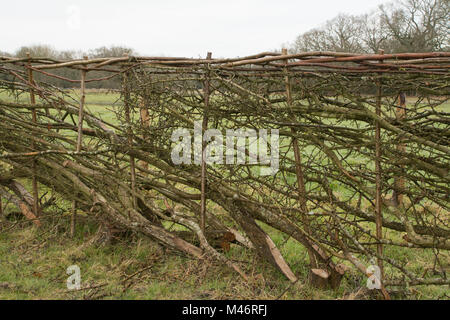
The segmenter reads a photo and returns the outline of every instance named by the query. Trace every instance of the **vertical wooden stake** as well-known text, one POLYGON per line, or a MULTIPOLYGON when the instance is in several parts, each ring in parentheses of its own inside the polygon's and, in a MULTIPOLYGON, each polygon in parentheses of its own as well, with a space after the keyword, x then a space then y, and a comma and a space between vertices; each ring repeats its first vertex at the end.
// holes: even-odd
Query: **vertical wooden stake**
MULTIPOLYGON (((296 169, 296 173, 298 186, 298 190, 300 201, 300 208, 305 216, 307 212, 306 199, 306 190, 304 182, 303 169, 301 163, 301 155, 299 149, 297 138, 294 136, 292 142, 293 146, 295 159, 296 169)), ((292 106, 292 102, 291 83, 288 75, 286 75, 285 78, 286 94, 288 107, 291 108, 292 106)), ((287 55, 287 49, 282 48, 282 55, 287 55)), ((292 127, 291 132, 295 134, 295 130, 292 127)), ((285 60, 284 63, 287 64, 287 60, 285 60)), ((285 73, 287 70, 285 67, 285 73)))
MULTIPOLYGON (((405 186, 405 180, 404 176, 396 176, 394 179, 394 190, 392 199, 395 206, 403 206, 403 193, 405 186)), ((395 112, 396 118, 400 123, 405 119, 406 115, 406 97, 405 93, 400 93, 399 96, 398 106, 395 112)), ((406 151, 406 144, 402 141, 405 139, 400 139, 400 143, 395 147, 399 154, 404 154, 406 151)))
MULTIPOLYGON (((80 152, 82 149, 83 124, 84 113, 85 97, 85 92, 86 86, 85 84, 87 71, 84 68, 81 72, 80 96, 80 101, 78 119, 77 133, 77 137, 76 152, 80 152)), ((74 238, 75 232, 76 223, 77 207, 77 202, 75 198, 72 203, 72 212, 70 230, 70 236, 74 238)), ((86 60, 89 58, 85 55, 84 59, 86 60)))
MULTIPOLYGON (((32 171, 33 173, 32 178, 33 200, 33 210, 36 217, 38 217, 40 213, 39 204, 39 196, 37 180, 37 164, 34 158, 32 165, 32 171)), ((34 84, 32 68, 28 68, 28 77, 30 88, 30 102, 32 106, 36 104, 34 92, 33 87, 34 84)), ((32 119, 33 123, 37 124, 37 113, 36 109, 32 109, 32 119)), ((31 67, 31 57, 29 52, 27 52, 27 58, 29 59, 28 66, 31 67)), ((35 151, 35 144, 33 140, 30 147, 35 151)))
MULTIPOLYGON (((87 71, 82 69, 81 73, 80 96, 80 102, 78 120, 78 132, 76 150, 78 152, 80 152, 82 148, 83 122, 84 115, 85 95, 86 86, 85 84, 87 71)), ((84 58, 86 61, 88 58, 86 55, 84 58)))
MULTIPOLYGON (((381 149, 381 129, 379 121, 376 121, 375 126, 375 159, 376 181, 375 213, 376 223, 376 236, 379 241, 377 244, 377 253, 379 257, 377 259, 377 263, 380 270, 380 276, 381 290, 383 294, 385 299, 390 299, 388 294, 384 287, 384 275, 383 260, 380 258, 383 254, 383 246, 381 242, 383 237, 382 230, 382 221, 383 217, 382 212, 382 185, 381 158, 382 154, 381 149)), ((381 107, 382 89, 381 72, 377 81, 376 111, 376 116, 381 117, 381 107)), ((380 50, 380 54, 383 55, 385 50, 380 50)), ((380 59, 380 63, 384 62, 380 59)))
MULTIPOLYGON (((307 216, 307 211, 306 190, 304 181, 304 177, 302 165, 301 155, 298 144, 297 138, 293 136, 292 142, 294 153, 297 182, 297 185, 300 204, 300 208, 302 212, 301 218, 304 225, 306 233, 310 235, 310 225, 309 220, 307 216)), ((292 91, 290 77, 286 74, 285 79, 285 83, 287 102, 288 108, 292 108, 292 91)), ((317 268, 317 262, 314 253, 310 250, 308 250, 309 259, 311 268, 317 268)), ((287 55, 287 49, 283 47, 282 51, 282 55, 287 55)), ((295 130, 291 127, 291 132, 295 135, 295 130)), ((283 64, 287 65, 288 61, 286 59, 283 64)), ((284 70, 287 74, 287 69, 285 66, 284 70)))
MULTIPOLYGON (((133 146, 133 133, 131 119, 130 100, 130 96, 128 80, 128 74, 129 73, 125 72, 123 78, 124 97, 125 117, 126 122, 128 127, 127 131, 128 137, 128 143, 130 150, 133 146)), ((135 210, 138 206, 137 204, 136 191, 136 177, 135 158, 130 154, 130 165, 131 187, 133 193, 132 196, 132 205, 135 210)), ((128 56, 127 54, 124 56, 128 56)))
MULTIPOLYGON (((142 129, 144 130, 143 139, 145 140, 149 138, 145 132, 145 131, 150 125, 150 118, 149 111, 146 105, 145 104, 145 99, 143 98, 140 102, 141 106, 140 107, 140 117, 142 129)), ((143 169, 148 169, 148 165, 149 164, 144 161, 140 161, 139 163, 141 167, 145 168, 143 169)))
MULTIPOLYGON (((208 119, 209 99, 210 91, 209 74, 209 70, 208 71, 204 83, 204 112, 202 124, 202 150, 201 173, 201 204, 200 223, 200 227, 203 233, 205 233, 206 223, 206 187, 207 189, 206 180, 207 173, 206 162, 206 145, 203 139, 204 134, 207 129, 208 125, 208 119)), ((206 60, 211 60, 212 53, 208 51, 206 60)), ((208 64, 208 70, 209 66, 208 64)))

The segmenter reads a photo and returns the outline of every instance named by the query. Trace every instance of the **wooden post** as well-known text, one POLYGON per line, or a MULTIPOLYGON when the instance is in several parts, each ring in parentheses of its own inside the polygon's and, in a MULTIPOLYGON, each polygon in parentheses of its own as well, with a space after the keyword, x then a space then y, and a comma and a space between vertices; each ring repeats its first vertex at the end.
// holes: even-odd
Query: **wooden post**
MULTIPOLYGON (((83 122, 84 115, 85 95, 85 91, 86 87, 85 84, 87 71, 82 69, 81 74, 81 79, 80 90, 81 88, 80 97, 80 103, 78 121, 78 132, 76 150, 78 152, 80 152, 82 148, 83 122)), ((86 55, 84 58, 86 61, 88 58, 86 55)))
MULTIPOLYGON (((306 199, 306 187, 305 189, 303 170, 301 163, 301 155, 299 149, 297 138, 293 137, 292 141, 294 152, 296 171, 297 180, 300 203, 300 208, 305 216, 307 212, 306 199)), ((288 107, 292 109, 292 101, 291 84, 288 74, 285 77, 285 82, 287 102, 288 107)), ((282 48, 282 54, 287 56, 287 49, 282 48)), ((295 134, 295 131, 292 127, 291 131, 295 134)), ((287 64, 287 60, 285 60, 284 63, 287 64)), ((287 70, 285 67, 285 73, 287 70)))
MULTIPOLYGON (((382 155, 381 148, 381 129, 379 121, 375 121, 375 159, 376 181, 375 211, 376 229, 376 236, 379 241, 377 244, 377 253, 379 257, 377 259, 377 263, 380 270, 380 276, 381 290, 385 298, 386 299, 390 299, 388 294, 384 287, 384 275, 383 260, 380 258, 383 254, 383 246, 381 242, 383 237, 382 230, 382 221, 383 217, 382 210, 382 184, 381 159, 382 155)), ((381 107, 382 89, 381 72, 377 80, 376 107, 376 113, 377 117, 381 117, 381 107)), ((380 50, 380 55, 384 55, 384 50, 380 50)), ((380 63, 383 63, 383 60, 380 60, 380 63)))
MULTIPOLYGON (((87 71, 84 68, 81 72, 80 96, 79 112, 78 116, 77 137, 76 152, 80 152, 82 149, 83 123, 84 114, 85 96, 85 92, 86 86, 85 84, 87 71)), ((77 202, 75 198, 72 203, 72 212, 70 230, 70 236, 74 238, 75 232, 76 223, 77 207, 77 202)), ((85 55, 84 59, 86 60, 89 58, 85 55)))
MULTIPOLYGON (((208 69, 204 84, 204 112, 202 124, 202 149, 201 172, 201 202, 200 223, 200 227, 203 233, 205 233, 206 225, 206 191, 207 185, 206 178, 207 174, 206 153, 206 145, 203 138, 204 134, 207 129, 208 125, 208 120, 209 98, 210 92, 209 73, 208 69)), ((212 53, 208 51, 206 60, 211 60, 212 53)), ((208 67, 209 70, 209 64, 208 67)))
MULTIPOLYGON (((298 142, 297 138, 294 136, 292 139, 292 143, 294 152, 295 164, 297 183, 298 192, 299 196, 300 208, 302 213, 301 216, 302 221, 305 227, 305 231, 310 235, 310 225, 307 213, 306 189, 305 187, 303 170, 302 165, 301 154, 299 149, 298 142)), ((290 78, 287 74, 287 69, 285 66, 284 70, 286 74, 285 79, 285 83, 287 102, 288 108, 292 108, 292 91, 290 78)), ((308 252, 311 268, 313 269, 317 268, 317 263, 315 255, 310 249, 308 252)), ((287 49, 283 47, 282 51, 282 55, 287 55, 287 49)), ((295 130, 291 127, 291 132, 295 135, 295 130)), ((286 59, 283 64, 287 65, 288 61, 286 59)), ((313 277, 315 275, 310 275, 313 277)))
MULTIPOLYGON (((33 175, 32 176, 33 201, 33 211, 36 217, 38 217, 40 212, 39 207, 39 193, 37 181, 37 163, 35 159, 33 159, 32 168, 33 175)), ((31 57, 29 52, 26 52, 28 60, 29 58, 28 65, 28 79, 30 87, 30 102, 32 106, 36 104, 33 86, 34 85, 33 74, 31 67, 31 57)), ((37 113, 36 109, 32 109, 32 119, 33 123, 37 124, 37 113)), ((33 140, 31 143, 31 147, 35 152, 35 144, 33 140)))
MULTIPOLYGON (((129 78, 128 72, 125 72, 123 78, 124 97, 125 117, 126 122, 128 127, 127 131, 128 139, 128 144, 130 151, 133 147, 133 132, 131 120, 130 99, 129 85, 128 80, 129 82, 129 78)), ((130 154, 130 167, 131 185, 131 189, 133 193, 132 196, 132 205, 135 210, 138 206, 137 204, 136 191, 136 177, 135 158, 130 154)), ((129 55, 125 54, 126 58, 129 55)))
MULTIPOLYGON (((403 192, 405 188, 405 177, 401 175, 394 178, 394 189, 392 199, 395 206, 403 206, 403 192)), ((399 93, 398 106, 396 109, 395 113, 397 121, 401 122, 405 119, 406 115, 406 97, 405 93, 399 93)), ((404 154, 406 151, 406 144, 404 143, 404 139, 400 138, 399 144, 396 146, 396 150, 397 150, 399 154, 404 154)), ((401 169, 404 166, 400 166, 401 169)))
MULTIPOLYGON (((144 132, 143 136, 144 142, 147 138, 148 140, 148 136, 145 132, 146 129, 150 127, 150 116, 148 108, 145 104, 145 100, 143 97, 140 102, 141 106, 140 107, 140 117, 142 129, 144 132)), ((139 163, 142 168, 147 169, 148 169, 148 163, 144 161, 140 161, 139 163)))

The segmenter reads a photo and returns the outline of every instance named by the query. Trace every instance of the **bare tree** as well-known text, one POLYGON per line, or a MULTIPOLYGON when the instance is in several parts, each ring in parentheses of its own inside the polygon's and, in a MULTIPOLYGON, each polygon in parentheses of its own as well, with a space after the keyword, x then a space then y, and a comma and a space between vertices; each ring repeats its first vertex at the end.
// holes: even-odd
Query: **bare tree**
POLYGON ((376 11, 365 15, 355 16, 341 14, 329 21, 323 26, 299 35, 292 46, 291 51, 297 52, 302 51, 328 51, 373 53, 383 49, 388 53, 405 52, 446 51, 450 49, 450 42, 449 38, 450 30, 450 5, 448 0, 403 0, 380 6, 376 11))
POLYGON ((133 49, 126 47, 119 46, 115 46, 107 47, 103 46, 89 51, 89 56, 94 58, 105 57, 121 57, 125 55, 126 54, 131 55, 135 55, 136 53, 133 49))
POLYGON ((325 51, 348 52, 364 52, 363 47, 359 39, 359 35, 362 24, 361 17, 341 14, 335 18, 327 22, 324 27, 318 29, 314 29, 298 36, 294 44, 294 51, 325 51))
POLYGON ((58 56, 58 51, 52 47, 48 45, 33 45, 31 46, 23 46, 20 48, 15 52, 15 56, 19 58, 23 58, 27 57, 27 52, 28 54, 29 52, 32 57, 44 57, 57 58, 58 56))
POLYGON ((376 11, 369 14, 362 15, 360 19, 360 28, 359 39, 363 48, 363 51, 367 53, 378 53, 381 48, 387 52, 385 53, 390 53, 388 45, 388 37, 383 26, 383 21, 381 18, 380 12, 376 11))
POLYGON ((449 45, 450 18, 449 9, 450 8, 448 0, 409 0, 402 2, 398 2, 384 6, 380 6, 381 16, 385 28, 385 32, 390 39, 392 50, 396 52, 411 52, 440 51, 448 49, 449 45))

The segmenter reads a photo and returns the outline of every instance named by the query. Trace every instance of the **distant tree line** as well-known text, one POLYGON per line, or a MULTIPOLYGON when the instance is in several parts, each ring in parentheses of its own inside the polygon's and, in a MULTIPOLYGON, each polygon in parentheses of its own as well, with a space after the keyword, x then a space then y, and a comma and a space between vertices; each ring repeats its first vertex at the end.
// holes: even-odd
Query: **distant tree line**
MULTIPOLYGON (((47 45, 35 45, 31 46, 24 46, 20 48, 13 54, 0 51, 0 56, 5 56, 21 58, 26 58, 28 52, 32 58, 44 57, 60 61, 61 60, 65 60, 82 59, 85 55, 90 58, 113 57, 121 57, 126 54, 131 55, 136 55, 136 52, 130 48, 118 46, 102 47, 91 50, 87 52, 75 51, 59 51, 47 45)), ((34 79, 37 81, 44 81, 47 83, 63 88, 71 88, 75 86, 74 83, 60 79, 49 77, 38 72, 34 72, 34 79)), ((102 88, 115 89, 120 88, 121 78, 119 77, 115 77, 108 80, 87 83, 87 88, 102 88)), ((45 71, 65 78, 74 79, 80 79, 80 71, 68 68, 62 68, 58 69, 45 71)), ((112 74, 111 73, 100 71, 90 71, 87 78, 102 78, 112 74)))
POLYGON ((354 15, 340 14, 333 19, 328 21, 321 28, 316 28, 299 35, 290 48, 290 52, 327 51, 361 53, 376 53, 382 48, 386 53, 450 51, 450 0, 403 0, 393 2, 380 6, 373 12, 361 15, 354 15))
MULTIPOLYGON (((290 46, 290 52, 327 51, 361 53, 376 53, 382 48, 386 53, 450 51, 450 0, 403 0, 382 5, 376 10, 370 13, 361 15, 354 15, 340 14, 333 19, 326 22, 322 27, 316 28, 299 35, 290 46)), ((102 47, 85 52, 75 51, 58 51, 47 45, 23 46, 14 53, 0 52, 0 56, 10 56, 24 58, 28 52, 34 57, 44 57, 59 60, 81 59, 86 54, 89 58, 110 57, 120 57, 125 54, 137 55, 133 49, 120 46, 102 47)), ((87 88, 105 88, 114 89, 120 87, 121 77, 115 77, 108 80, 88 83, 87 88)), ((36 72, 35 77, 36 81, 43 80, 53 85, 64 88, 74 87, 73 83, 60 79, 50 78, 36 72)), ((60 76, 73 79, 80 79, 80 73, 76 70, 66 68, 48 71, 60 76)), ((88 78, 101 78, 110 74, 102 71, 91 71, 88 78)))

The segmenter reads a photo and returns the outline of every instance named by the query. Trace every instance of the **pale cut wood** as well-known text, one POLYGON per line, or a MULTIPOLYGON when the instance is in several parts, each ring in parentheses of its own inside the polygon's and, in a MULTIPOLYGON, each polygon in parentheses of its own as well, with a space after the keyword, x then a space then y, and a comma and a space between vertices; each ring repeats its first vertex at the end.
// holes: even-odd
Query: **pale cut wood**
MULTIPOLYGON (((395 206, 403 207, 403 193, 405 189, 405 177, 401 175, 394 178, 394 191, 392 197, 393 202, 395 206)), ((396 120, 401 122, 405 119, 406 115, 406 93, 400 93, 398 100, 398 106, 395 111, 396 120)), ((406 153, 406 144, 402 141, 405 139, 400 139, 399 143, 396 147, 396 149, 400 155, 406 153)), ((403 168, 402 164, 399 168, 403 168)))
MULTIPOLYGON (((33 199, 34 199, 32 207, 35 216, 39 216, 39 193, 37 181, 36 163, 33 159, 33 174, 32 179, 33 199)), ((30 103, 32 106, 36 104, 35 96, 33 88, 34 82, 33 76, 33 72, 31 69, 31 60, 30 62, 31 57, 29 52, 27 52, 28 64, 27 63, 28 69, 28 80, 30 88, 29 95, 30 93, 30 103)), ((36 109, 32 109, 32 119, 33 123, 37 124, 37 113, 36 109)), ((35 144, 33 140, 30 147, 34 150, 35 148, 35 144)))
MULTIPOLYGON (((207 174, 206 151, 206 144, 204 140, 203 141, 203 136, 208 126, 208 114, 210 89, 210 85, 209 74, 207 74, 204 81, 204 112, 202 124, 202 146, 201 169, 201 201, 200 224, 200 228, 203 233, 205 233, 206 225, 206 202, 207 174)), ((207 60, 211 60, 212 54, 211 52, 207 52, 207 60)))
MULTIPOLYGON (((77 136, 76 151, 79 152, 82 150, 83 124, 84 116, 85 94, 86 88, 86 83, 85 85, 87 71, 84 68, 81 72, 80 96, 79 108, 78 113, 77 136)), ((76 225, 77 207, 77 202, 76 197, 72 202, 72 211, 70 227, 70 236, 74 238, 76 225)), ((84 60, 88 60, 88 56, 84 56, 84 60)))
POLYGON ((6 198, 17 206, 20 211, 25 217, 33 222, 36 226, 40 227, 41 223, 37 216, 34 214, 30 206, 26 201, 22 200, 17 196, 8 192, 3 188, 5 187, 0 186, 0 196, 2 196, 6 198))

